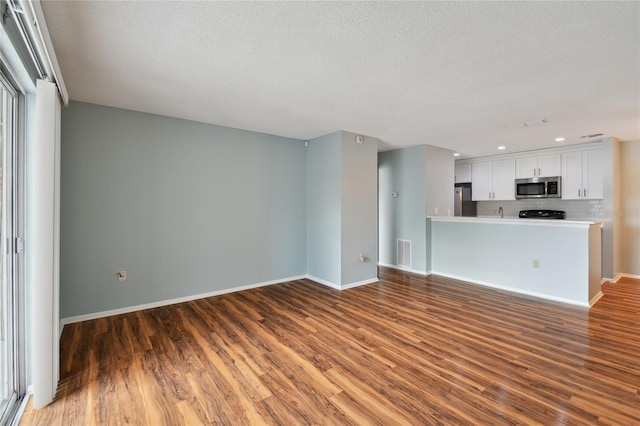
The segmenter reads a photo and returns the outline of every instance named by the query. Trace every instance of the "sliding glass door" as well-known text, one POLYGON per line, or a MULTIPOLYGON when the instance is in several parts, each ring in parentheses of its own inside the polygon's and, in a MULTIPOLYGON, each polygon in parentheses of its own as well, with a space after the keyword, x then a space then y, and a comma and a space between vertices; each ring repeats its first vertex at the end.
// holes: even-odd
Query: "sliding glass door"
POLYGON ((23 362, 24 358, 23 321, 24 316, 19 256, 22 251, 19 229, 20 223, 19 195, 20 181, 18 130, 19 97, 15 87, 7 77, 7 74, 0 71, 0 221, 0 425, 4 425, 14 414, 21 399, 24 395, 23 362))

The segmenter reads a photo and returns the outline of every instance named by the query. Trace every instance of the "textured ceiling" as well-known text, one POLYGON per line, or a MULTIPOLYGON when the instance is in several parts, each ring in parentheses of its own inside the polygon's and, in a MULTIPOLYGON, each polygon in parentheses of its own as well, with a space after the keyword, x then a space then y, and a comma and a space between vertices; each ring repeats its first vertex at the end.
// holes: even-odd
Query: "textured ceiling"
POLYGON ((381 150, 427 143, 461 152, 464 157, 496 154, 497 145, 507 145, 507 153, 552 146, 554 137, 565 136, 567 145, 582 142, 581 135, 598 133, 626 140, 640 140, 640 2, 196 2, 42 1, 45 17, 71 99, 308 140, 341 129, 379 138, 381 150), (549 120, 542 126, 510 129, 506 126, 541 118, 549 120))

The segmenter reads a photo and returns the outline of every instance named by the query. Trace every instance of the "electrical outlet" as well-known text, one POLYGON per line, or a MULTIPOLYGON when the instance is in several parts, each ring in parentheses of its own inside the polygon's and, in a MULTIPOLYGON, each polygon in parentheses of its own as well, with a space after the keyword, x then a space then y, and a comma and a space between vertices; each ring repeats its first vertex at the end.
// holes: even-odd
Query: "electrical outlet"
POLYGON ((126 275, 126 271, 120 271, 117 273, 118 281, 121 282, 126 281, 127 277, 126 275))
POLYGON ((533 259, 532 263, 532 267, 537 269, 540 268, 540 261, 537 259, 533 259))

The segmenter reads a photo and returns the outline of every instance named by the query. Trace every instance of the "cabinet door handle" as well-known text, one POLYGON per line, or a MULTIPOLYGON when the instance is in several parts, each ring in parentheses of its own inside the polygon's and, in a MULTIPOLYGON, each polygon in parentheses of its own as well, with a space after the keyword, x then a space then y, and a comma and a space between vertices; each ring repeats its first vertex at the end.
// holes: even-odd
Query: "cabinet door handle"
POLYGON ((536 170, 534 167, 533 171, 533 175, 536 176, 536 170))
POLYGON ((538 176, 542 175, 541 174, 540 168, 538 168, 538 176))
POLYGON ((579 188, 578 191, 578 198, 581 198, 581 192, 579 188))
POLYGON ((583 189, 583 192, 585 199, 587 195, 587 193, 586 189, 583 189))

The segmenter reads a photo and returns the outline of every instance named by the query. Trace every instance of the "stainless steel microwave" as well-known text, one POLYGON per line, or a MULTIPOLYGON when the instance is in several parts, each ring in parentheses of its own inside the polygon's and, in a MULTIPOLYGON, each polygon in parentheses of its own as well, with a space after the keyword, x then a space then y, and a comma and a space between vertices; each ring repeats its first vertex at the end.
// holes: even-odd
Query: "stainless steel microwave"
POLYGON ((556 176, 554 177, 539 177, 520 179, 515 179, 515 199, 540 198, 561 198, 561 176, 556 176))

